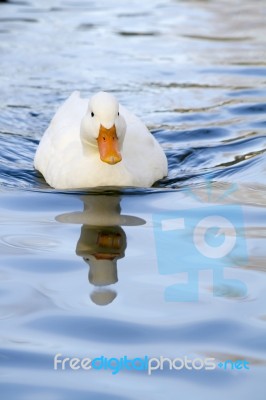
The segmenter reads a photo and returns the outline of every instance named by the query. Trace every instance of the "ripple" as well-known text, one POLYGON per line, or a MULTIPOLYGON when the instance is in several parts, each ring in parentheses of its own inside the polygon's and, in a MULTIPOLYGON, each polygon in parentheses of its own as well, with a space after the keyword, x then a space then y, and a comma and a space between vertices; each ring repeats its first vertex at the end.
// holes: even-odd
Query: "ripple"
POLYGON ((143 17, 147 17, 151 14, 148 12, 132 12, 128 13, 122 13, 118 14, 118 17, 121 18, 136 18, 143 17))
MULTIPOLYGON (((52 300, 42 292, 32 287, 27 283, 22 284, 13 280, 14 281, 2 281, 0 285, 0 294, 1 302, 4 306, 0 312, 0 320, 13 320, 23 316, 27 317, 31 314, 39 313, 43 310, 51 309, 55 306, 52 300)), ((2 334, 6 335, 3 328, 2 334)))
POLYGON ((90 399, 97 400, 131 400, 132 397, 109 394, 99 391, 92 390, 90 389, 84 390, 77 388, 73 389, 61 387, 55 388, 52 384, 44 385, 42 384, 38 385, 33 383, 29 384, 9 383, 2 383, 1 386, 2 395, 7 399, 15 400, 40 398, 45 399, 57 399, 72 400, 76 398, 80 400, 86 400, 90 399))
POLYGON ((223 36, 219 37, 203 35, 194 35, 184 34, 181 36, 188 38, 193 39, 210 41, 221 42, 238 42, 247 41, 253 38, 246 36, 233 37, 223 36))
MULTIPOLYGON (((265 262, 263 212, 265 204, 265 75, 265 16, 262 11, 264 0, 258 0, 256 7, 248 0, 226 3, 226 7, 219 7, 218 2, 157 0, 124 2, 87 0, 71 0, 48 2, 11 0, 0 5, 1 58, 0 127, 1 252, 0 281, 1 317, 1 333, 4 343, 0 350, 2 379, 1 394, 4 399, 118 399, 178 397, 211 399, 217 395, 217 388, 221 389, 220 397, 254 398, 254 387, 263 398, 263 385, 265 373, 265 262), (33 159, 39 141, 59 104, 76 88, 88 97, 97 90, 112 91, 124 105, 144 121, 166 152, 169 164, 169 175, 151 188, 92 188, 88 190, 55 190, 48 186, 41 175, 33 169, 33 159), (200 288, 200 301, 193 303, 166 302, 163 296, 166 286, 178 282, 178 275, 162 275, 158 273, 152 214, 173 211, 173 217, 181 215, 184 208, 200 221, 202 208, 208 213, 211 204, 225 205, 230 217, 233 205, 243 209, 244 221, 236 220, 250 252, 247 265, 225 271, 226 285, 212 283, 211 271, 204 270, 200 288), (137 216, 147 221, 147 225, 125 227, 127 246, 124 258, 117 263, 117 283, 97 289, 88 279, 88 265, 75 252, 82 230, 72 222, 85 223, 79 198, 86 194, 111 197, 121 195, 121 214, 137 216), (248 376, 240 371, 180 371, 178 376, 171 371, 158 371, 154 378, 127 370, 114 377, 105 370, 91 375, 76 371, 56 374, 53 368, 53 357, 58 351, 69 355, 104 354, 116 357, 121 355, 178 356, 184 352, 246 359, 255 364, 248 376), (233 281, 246 282, 248 291, 246 297, 242 287, 233 281), (65 224, 58 223, 54 218, 61 214, 65 224)), ((177 250, 183 250, 181 241, 176 243, 177 250)), ((191 239, 184 235, 184 242, 191 239)))
POLYGON ((241 115, 258 114, 265 114, 266 112, 266 104, 264 103, 260 104, 253 104, 240 106, 230 107, 228 110, 233 114, 241 115))
POLYGON ((164 342, 185 343, 207 343, 218 346, 219 341, 225 347, 230 345, 239 348, 243 347, 246 351, 249 350, 261 349, 263 345, 266 346, 266 338, 264 333, 264 329, 239 322, 228 320, 215 320, 164 327, 146 325, 123 321, 117 321, 105 318, 80 317, 67 315, 67 317, 61 316, 54 316, 39 318, 26 324, 30 328, 44 331, 54 335, 55 334, 82 340, 88 340, 97 342, 116 343, 128 343, 135 344, 156 342, 160 343, 164 342))
POLYGON ((37 23, 38 21, 37 19, 29 18, 25 18, 11 17, 7 17, 5 18, 0 18, 0 23, 12 22, 27 23, 37 23))
POLYGON ((74 272, 84 268, 82 264, 73 261, 68 259, 67 255, 65 256, 65 260, 62 256, 60 259, 51 257, 47 258, 42 258, 38 253, 38 257, 34 258, 26 256, 23 256, 23 258, 9 260, 5 262, 9 269, 20 271, 30 272, 32 274, 56 274, 60 273, 62 274, 68 272, 74 272))
POLYGON ((156 31, 147 31, 149 32, 141 31, 136 32, 132 31, 118 31, 117 34, 121 36, 129 37, 142 36, 156 36, 160 35, 160 33, 156 31))
POLYGON ((242 97, 246 96, 250 97, 252 96, 256 97, 261 96, 266 96, 266 90, 264 89, 240 89, 242 90, 238 89, 233 91, 227 94, 232 97, 242 97))
POLYGON ((91 23, 82 23, 84 24, 80 24, 77 28, 77 30, 84 31, 89 31, 96 28, 95 24, 91 23))
POLYGON ((170 139, 172 143, 176 144, 177 143, 185 141, 189 141, 191 143, 195 141, 204 141, 217 140, 219 141, 224 138, 230 135, 230 131, 226 129, 217 127, 213 127, 211 128, 204 128, 192 130, 180 131, 154 131, 155 134, 159 132, 161 133, 160 137, 163 137, 163 142, 166 142, 167 139, 170 139))
POLYGON ((266 75, 266 68, 260 66, 260 62, 257 67, 243 68, 228 67, 220 68, 209 68, 201 70, 201 72, 205 74, 205 73, 209 74, 209 73, 229 75, 233 74, 234 75, 246 75, 253 76, 251 75, 265 77, 266 75))
POLYGON ((10 246, 17 248, 27 249, 31 250, 36 251, 36 250, 49 251, 58 247, 60 243, 59 241, 53 240, 47 236, 39 235, 31 235, 24 233, 25 234, 15 235, 4 235, 0 237, 0 240, 4 243, 10 246))

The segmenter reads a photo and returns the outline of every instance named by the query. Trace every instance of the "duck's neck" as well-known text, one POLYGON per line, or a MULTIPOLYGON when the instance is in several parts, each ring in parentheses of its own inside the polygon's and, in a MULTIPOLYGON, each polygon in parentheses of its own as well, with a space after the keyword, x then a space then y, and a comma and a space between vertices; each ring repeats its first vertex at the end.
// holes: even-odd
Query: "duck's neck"
POLYGON ((94 144, 91 143, 87 140, 83 138, 81 138, 82 147, 83 153, 85 156, 90 156, 95 155, 99 156, 99 160, 100 158, 99 151, 98 147, 97 142, 94 144))

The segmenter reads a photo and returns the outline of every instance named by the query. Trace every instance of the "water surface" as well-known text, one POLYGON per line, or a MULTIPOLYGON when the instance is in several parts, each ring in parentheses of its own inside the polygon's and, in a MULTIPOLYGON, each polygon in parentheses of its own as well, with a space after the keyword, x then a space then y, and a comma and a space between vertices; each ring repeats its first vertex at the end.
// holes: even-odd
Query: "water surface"
POLYGON ((53 1, 27 0, 0 3, 0 103, 1 265, 0 269, 1 323, 1 392, 5 399, 157 399, 199 396, 206 399, 232 397, 263 399, 265 368, 265 224, 265 151, 266 106, 265 1, 231 1, 131 1, 53 1), (34 154, 40 138, 58 106, 77 88, 85 98, 101 89, 113 92, 123 104, 142 118, 165 150, 169 164, 169 175, 150 189, 102 189, 60 192, 50 188, 32 166, 34 154), (115 375, 109 371, 54 371, 52 362, 57 352, 69 357, 170 357, 213 357, 220 361, 241 359, 250 361, 250 370, 157 370, 150 376, 144 371, 122 371, 115 375), (212 247, 224 253, 218 258, 205 256, 212 247), (209 231, 204 231, 207 221, 211 222, 209 231))

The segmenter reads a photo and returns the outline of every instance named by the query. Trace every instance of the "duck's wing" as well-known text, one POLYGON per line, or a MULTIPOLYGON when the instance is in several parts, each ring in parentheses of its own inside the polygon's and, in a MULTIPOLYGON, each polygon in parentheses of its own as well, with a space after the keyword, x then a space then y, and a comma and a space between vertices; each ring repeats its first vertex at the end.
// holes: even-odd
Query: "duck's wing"
POLYGON ((69 136, 73 138, 73 135, 78 134, 79 136, 80 128, 80 124, 81 120, 85 114, 88 104, 88 100, 80 98, 80 92, 74 91, 69 97, 59 108, 53 118, 47 130, 44 135, 50 135, 54 138, 52 139, 59 138, 62 136, 65 138, 69 136))
POLYGON ((123 149, 127 166, 134 176, 141 182, 146 182, 146 186, 150 186, 155 181, 162 178, 167 175, 167 160, 164 152, 160 145, 142 121, 135 115, 122 106, 120 106, 121 115, 123 115, 126 121, 127 126, 127 130, 124 142, 123 149))
POLYGON ((88 100, 81 98, 79 92, 75 90, 70 96, 59 108, 54 116, 40 141, 35 157, 34 162, 35 168, 42 172, 46 167, 52 157, 60 157, 68 145, 69 146, 73 142, 77 143, 81 141, 79 140, 80 128, 80 123, 83 116, 85 115, 88 104, 88 100))

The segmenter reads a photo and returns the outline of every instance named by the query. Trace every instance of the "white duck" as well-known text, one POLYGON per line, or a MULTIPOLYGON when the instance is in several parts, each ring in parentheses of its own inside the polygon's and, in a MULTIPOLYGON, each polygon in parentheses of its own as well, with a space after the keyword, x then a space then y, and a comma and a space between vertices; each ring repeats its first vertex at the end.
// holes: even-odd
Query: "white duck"
POLYGON ((105 92, 100 92, 93 96, 89 101, 80 97, 80 93, 75 91, 57 111, 40 142, 35 155, 34 164, 35 168, 40 171, 49 185, 58 189, 64 189, 106 186, 124 186, 149 187, 156 181, 167 175, 167 162, 165 154, 159 144, 141 121, 124 107, 120 105, 114 96, 105 92))

